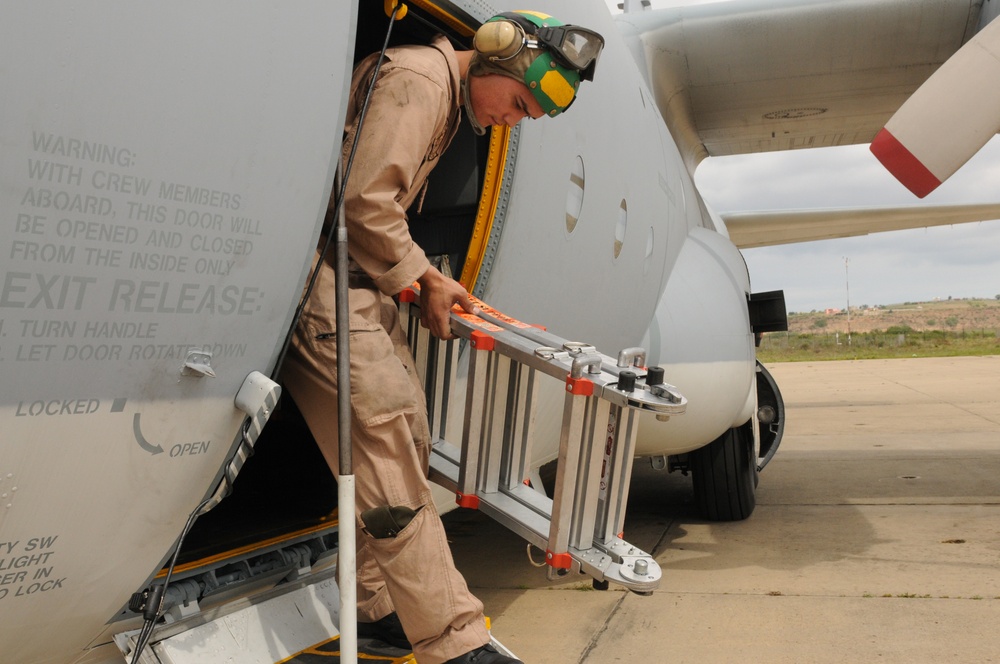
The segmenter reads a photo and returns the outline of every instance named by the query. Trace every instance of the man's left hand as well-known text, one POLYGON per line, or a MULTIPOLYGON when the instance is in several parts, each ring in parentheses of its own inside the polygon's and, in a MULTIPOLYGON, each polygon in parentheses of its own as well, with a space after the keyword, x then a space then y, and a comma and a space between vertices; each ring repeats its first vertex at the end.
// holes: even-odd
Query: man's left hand
POLYGON ((450 326, 450 313, 454 304, 459 304, 467 313, 478 314, 479 310, 472 302, 467 291, 460 283, 446 276, 432 265, 418 280, 421 287, 420 299, 421 325, 429 330, 434 336, 445 340, 454 338, 450 326))

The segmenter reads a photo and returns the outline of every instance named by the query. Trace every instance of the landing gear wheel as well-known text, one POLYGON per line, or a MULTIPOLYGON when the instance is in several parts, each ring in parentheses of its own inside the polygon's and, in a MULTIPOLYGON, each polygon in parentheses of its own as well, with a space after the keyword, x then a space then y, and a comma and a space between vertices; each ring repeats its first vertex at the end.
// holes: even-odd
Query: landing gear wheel
POLYGON ((703 518, 714 521, 736 521, 748 518, 755 508, 755 491, 757 483, 757 468, 752 425, 751 421, 729 430, 710 444, 691 452, 689 458, 695 500, 698 511, 703 518))

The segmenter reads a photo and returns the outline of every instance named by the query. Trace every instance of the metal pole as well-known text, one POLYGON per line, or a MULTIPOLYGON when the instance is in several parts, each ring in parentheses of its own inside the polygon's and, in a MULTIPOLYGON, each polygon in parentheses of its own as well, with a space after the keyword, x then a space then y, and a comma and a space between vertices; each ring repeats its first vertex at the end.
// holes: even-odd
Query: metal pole
POLYGON ((335 248, 334 261, 336 308, 335 307, 337 362, 339 471, 338 480, 338 547, 339 625, 341 646, 340 663, 357 664, 357 626, 355 484, 352 463, 350 357, 349 336, 348 240, 344 208, 344 196, 365 117, 389 41, 395 20, 405 14, 405 7, 397 2, 393 5, 384 44, 374 70, 368 92, 359 114, 355 140, 346 164, 337 205, 334 234, 335 248))
POLYGON ((347 231, 341 204, 337 217, 335 231, 336 328, 338 403, 339 472, 338 479, 338 581, 340 602, 339 623, 341 650, 340 661, 346 664, 356 664, 357 659, 356 539, 355 522, 355 481, 352 464, 351 423, 351 396, 349 334, 342 333, 348 329, 349 313, 349 295, 347 271, 348 258, 347 231))

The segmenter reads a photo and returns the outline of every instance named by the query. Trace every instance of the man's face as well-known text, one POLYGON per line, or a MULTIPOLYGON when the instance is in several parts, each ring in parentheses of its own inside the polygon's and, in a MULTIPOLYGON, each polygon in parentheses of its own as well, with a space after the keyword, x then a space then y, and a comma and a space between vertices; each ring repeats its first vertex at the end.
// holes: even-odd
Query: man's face
POLYGON ((544 115, 543 110, 526 85, 509 77, 497 74, 488 74, 480 76, 471 76, 468 84, 471 105, 480 126, 505 125, 512 127, 524 117, 538 118, 544 115))

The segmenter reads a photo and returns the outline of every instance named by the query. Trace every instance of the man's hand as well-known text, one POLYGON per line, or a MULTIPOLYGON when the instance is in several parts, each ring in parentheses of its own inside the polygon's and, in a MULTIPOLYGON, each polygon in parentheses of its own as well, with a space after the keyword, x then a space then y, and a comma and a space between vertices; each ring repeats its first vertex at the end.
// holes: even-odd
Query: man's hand
POLYGON ((429 330, 435 336, 442 339, 449 339, 453 338, 450 327, 450 313, 453 305, 457 303, 467 312, 473 314, 478 314, 478 308, 473 305, 465 288, 458 282, 444 275, 436 268, 432 266, 417 280, 421 287, 420 299, 421 325, 429 330))

